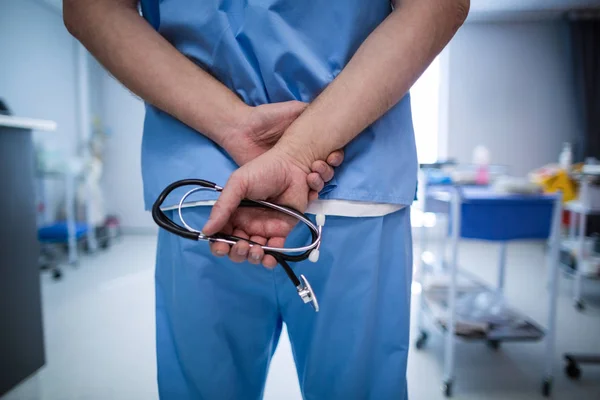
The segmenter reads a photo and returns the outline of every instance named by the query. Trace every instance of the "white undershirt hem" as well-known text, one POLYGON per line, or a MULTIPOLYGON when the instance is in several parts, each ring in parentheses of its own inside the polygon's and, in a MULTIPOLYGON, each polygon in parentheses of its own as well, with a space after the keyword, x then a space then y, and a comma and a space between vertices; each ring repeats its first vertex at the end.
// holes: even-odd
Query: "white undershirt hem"
POLYGON ((387 203, 374 203, 343 200, 317 200, 310 203, 306 212, 309 214, 323 214, 327 216, 360 217, 377 217, 386 215, 397 211, 405 207, 404 205, 391 204, 387 203))
MULTIPOLYGON (((377 203, 363 202, 344 200, 317 200, 310 203, 306 211, 307 214, 323 214, 327 216, 360 217, 378 217, 393 213, 402 209, 407 206, 403 205, 384 203, 377 203)), ((189 202, 184 204, 183 208, 202 206, 211 206, 215 204, 214 200, 206 201, 189 202)), ((171 206, 163 209, 163 211, 177 209, 179 206, 171 206)))

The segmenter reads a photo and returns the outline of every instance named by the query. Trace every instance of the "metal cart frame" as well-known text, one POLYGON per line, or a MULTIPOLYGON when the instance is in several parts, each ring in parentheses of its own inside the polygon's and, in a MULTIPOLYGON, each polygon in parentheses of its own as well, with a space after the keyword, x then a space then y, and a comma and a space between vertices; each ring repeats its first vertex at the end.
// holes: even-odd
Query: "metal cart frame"
MULTIPOLYGON (((579 201, 567 203, 566 208, 570 213, 569 237, 572 243, 576 243, 577 253, 577 266, 574 277, 574 304, 577 310, 582 311, 585 307, 585 303, 583 302, 581 290, 583 278, 587 278, 583 272, 580 266, 584 261, 584 248, 587 223, 587 215, 600 214, 600 209, 594 209, 591 205, 589 199, 589 189, 591 181, 599 176, 595 175, 587 176, 584 173, 581 178, 581 184, 579 197, 579 201), (579 220, 576 224, 576 216, 579 215, 579 220)), ((570 379, 579 379, 581 375, 580 364, 600 364, 600 353, 596 354, 582 354, 566 353, 564 356, 566 362, 565 373, 570 379)))
MULTIPOLYGON (((451 249, 447 272, 450 278, 447 302, 449 312, 448 319, 444 333, 444 357, 443 392, 449 398, 452 394, 454 380, 456 324, 457 319, 456 310, 457 288, 457 278, 459 270, 459 253, 458 246, 461 235, 461 206, 463 202, 460 187, 451 187, 448 200, 450 207, 449 213, 452 221, 452 228, 450 236, 451 249)), ((547 259, 549 275, 547 326, 545 332, 545 343, 546 347, 543 377, 541 390, 543 395, 548 397, 552 389, 553 374, 552 363, 555 351, 555 342, 557 299, 560 240, 560 231, 562 207, 562 196, 558 194, 554 203, 549 244, 550 248, 547 259)), ((421 334, 416 343, 417 348, 421 348, 427 339, 427 333, 424 329, 423 312, 425 308, 425 292, 423 286, 419 300, 419 308, 417 318, 417 323, 421 334)), ((503 292, 504 280, 506 256, 506 242, 501 243, 499 268, 498 291, 503 292)), ((415 278, 422 284, 423 272, 423 262, 415 278)), ((425 239, 422 232, 421 237, 425 239)))
POLYGON ((574 272, 573 291, 574 289, 573 301, 576 308, 581 311, 585 308, 585 304, 582 298, 582 287, 583 279, 588 277, 583 273, 583 269, 578 266, 585 261, 584 252, 587 224, 587 217, 590 215, 600 214, 600 209, 595 209, 590 205, 589 196, 590 181, 597 177, 597 175, 593 176, 582 175, 579 200, 570 202, 565 205, 566 210, 570 212, 569 225, 569 238, 571 243, 575 243, 577 266, 574 272))
MULTIPOLYGON (((56 172, 38 171, 36 176, 39 200, 43 203, 47 203, 46 188, 46 184, 48 180, 60 181, 64 182, 65 209, 65 213, 67 228, 67 237, 68 263, 74 265, 78 263, 79 257, 77 246, 76 225, 76 183, 85 179, 85 171, 80 174, 75 174, 68 172, 56 172)), ((89 201, 85 200, 85 210, 86 222, 89 228, 85 238, 90 252, 95 252, 98 247, 94 228, 90 221, 90 216, 89 201)), ((38 225, 50 224, 47 215, 38 215, 38 225)), ((89 192, 85 189, 85 195, 88 196, 89 192)))

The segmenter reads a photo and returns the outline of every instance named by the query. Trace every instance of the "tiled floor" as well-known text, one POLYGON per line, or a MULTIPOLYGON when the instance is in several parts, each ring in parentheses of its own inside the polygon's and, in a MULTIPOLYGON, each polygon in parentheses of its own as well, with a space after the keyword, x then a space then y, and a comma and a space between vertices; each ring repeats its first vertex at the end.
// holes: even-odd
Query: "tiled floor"
MULTIPOLYGON (((153 295, 153 265, 155 238, 150 236, 129 236, 108 251, 85 257, 78 269, 67 268, 62 282, 53 282, 49 276, 43 275, 43 298, 47 359, 47 365, 36 375, 5 396, 1 400, 69 400, 74 399, 97 400, 149 400, 157 398, 155 379, 153 295)), ((457 348, 457 380, 455 391, 455 399, 531 399, 542 398, 539 393, 544 348, 542 344, 505 344, 498 353, 481 344, 460 343, 457 348)), ((580 382, 570 382, 562 373, 563 364, 561 354, 567 351, 600 351, 600 285, 588 282, 585 289, 592 306, 583 314, 575 312, 570 301, 571 288, 569 281, 561 277, 558 324, 558 342, 555 364, 557 374, 554 398, 569 400, 600 399, 600 367, 585 368, 580 382)), ((506 292, 513 303, 540 322, 544 322, 546 306, 543 250, 540 244, 520 243, 509 246, 506 292)), ((414 400, 434 400, 443 398, 439 389, 442 371, 442 341, 440 335, 433 335, 426 349, 419 351, 411 350, 408 375, 410 397, 414 400)), ((297 382, 289 344, 284 334, 272 364, 265 395, 265 400, 292 400, 301 398, 297 382)), ((462 243, 461 250, 463 264, 491 282, 495 280, 496 248, 490 245, 478 243, 462 243)))

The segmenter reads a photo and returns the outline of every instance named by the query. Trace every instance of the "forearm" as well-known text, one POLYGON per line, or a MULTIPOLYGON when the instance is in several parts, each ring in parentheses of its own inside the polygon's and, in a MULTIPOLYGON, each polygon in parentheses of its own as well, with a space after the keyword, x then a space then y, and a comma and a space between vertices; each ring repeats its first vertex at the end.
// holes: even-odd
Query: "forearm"
POLYGON ((225 136, 238 129, 243 129, 244 120, 250 109, 234 93, 183 55, 149 25, 137 12, 137 0, 64 0, 64 20, 68 29, 105 67, 109 71, 131 91, 145 100, 210 138, 218 144, 223 145, 225 136))
POLYGON ((385 113, 399 101, 431 62, 449 41, 466 18, 469 5, 468 0, 403 0, 398 2, 396 9, 365 41, 341 73, 288 129, 276 147, 292 155, 305 167, 313 161, 325 157, 333 149, 341 148, 385 113))

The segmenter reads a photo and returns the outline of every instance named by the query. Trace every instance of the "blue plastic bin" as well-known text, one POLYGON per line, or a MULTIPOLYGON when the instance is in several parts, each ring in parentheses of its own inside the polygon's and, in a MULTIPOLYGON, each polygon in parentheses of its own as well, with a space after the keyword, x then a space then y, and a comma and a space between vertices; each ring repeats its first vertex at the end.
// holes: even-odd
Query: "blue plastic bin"
MULTIPOLYGON (((461 212, 461 238, 495 241, 503 241, 529 239, 545 239, 549 237, 551 231, 552 219, 556 197, 552 195, 538 194, 531 195, 499 194, 488 188, 469 188, 460 188, 462 197, 461 212)), ((443 201, 447 210, 449 204, 447 200, 439 200, 442 196, 432 202, 443 201)), ((452 223, 452 219, 450 215, 450 230, 452 223)))

